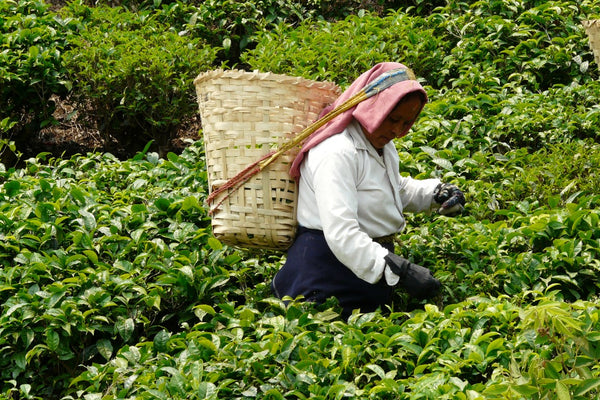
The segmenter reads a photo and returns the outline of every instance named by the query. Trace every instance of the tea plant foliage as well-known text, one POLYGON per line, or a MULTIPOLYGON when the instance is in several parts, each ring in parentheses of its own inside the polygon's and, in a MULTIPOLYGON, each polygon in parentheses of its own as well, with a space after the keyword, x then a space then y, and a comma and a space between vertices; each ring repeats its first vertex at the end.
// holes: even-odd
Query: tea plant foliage
POLYGON ((200 39, 180 35, 168 26, 157 21, 146 13, 135 14, 121 8, 97 8, 93 9, 73 7, 75 15, 83 15, 84 27, 70 38, 70 48, 64 55, 64 64, 75 87, 71 98, 90 113, 101 134, 108 138, 116 138, 123 147, 134 153, 141 141, 153 140, 161 147, 167 146, 179 126, 193 115, 197 108, 193 87, 190 83, 200 71, 209 69, 215 60, 218 49, 208 45, 200 39))
MULTIPOLYGON (((206 204, 207 184, 202 140, 192 144, 180 155, 170 153, 163 157, 147 149, 126 161, 104 152, 59 159, 44 153, 27 160, 23 168, 0 168, 0 390, 2 399, 344 399, 592 399, 600 396, 600 277, 600 216, 599 75, 581 21, 598 16, 593 1, 506 1, 413 1, 381 15, 362 10, 339 20, 284 15, 246 46, 241 58, 253 69, 334 81, 344 86, 377 61, 401 61, 415 69, 431 99, 410 135, 396 142, 402 174, 422 178, 436 177, 460 185, 468 199, 464 214, 454 219, 436 215, 407 215, 408 227, 400 236, 396 252, 431 269, 443 284, 442 296, 427 304, 397 291, 392 308, 370 313, 355 312, 348 320, 341 319, 335 299, 317 307, 291 298, 286 303, 272 297, 268 284, 285 259, 285 254, 229 248, 212 237, 206 204)), ((183 93, 193 76, 174 73, 205 68, 224 51, 191 27, 206 21, 197 11, 217 3, 206 2, 192 13, 188 2, 155 2, 112 9, 73 3, 68 10, 78 33, 63 60, 71 72, 87 78, 73 83, 99 104, 110 104, 109 90, 122 87, 123 108, 106 108, 124 115, 127 104, 143 113, 164 112, 175 119, 173 109, 156 110, 148 103, 153 83, 118 86, 134 76, 124 72, 135 68, 158 80, 159 87, 181 87, 172 104, 191 110, 196 102, 183 93), (169 62, 142 49, 158 43, 175 55, 169 62), (105 52, 105 69, 97 72, 83 61, 105 52), (188 57, 190 43, 202 60, 188 57), (109 70, 114 72, 110 81, 102 82, 109 70), (140 89, 132 98, 128 88, 140 89)), ((3 133, 16 122, 10 115, 0 122, 3 133)), ((167 92, 156 91, 157 103, 167 92)), ((244 4, 260 9, 261 2, 244 4)))
POLYGON ((61 61, 62 53, 67 45, 67 37, 70 30, 74 28, 76 22, 68 18, 62 18, 50 12, 48 5, 41 1, 19 1, 8 0, 0 2, 0 105, 0 121, 8 121, 0 126, 0 138, 7 138, 4 133, 18 126, 27 137, 50 123, 54 105, 49 99, 53 94, 64 95, 72 88, 66 77, 64 68, 61 61))

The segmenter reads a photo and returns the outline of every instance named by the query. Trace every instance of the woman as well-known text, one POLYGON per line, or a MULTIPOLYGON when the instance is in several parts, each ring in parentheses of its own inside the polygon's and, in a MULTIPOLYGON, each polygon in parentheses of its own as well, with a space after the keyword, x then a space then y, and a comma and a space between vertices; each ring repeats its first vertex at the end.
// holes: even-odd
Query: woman
POLYGON ((299 227, 297 238, 288 251, 286 263, 276 275, 272 283, 273 290, 278 298, 304 296, 304 300, 321 303, 331 296, 337 297, 346 318, 355 308, 367 313, 391 303, 393 287, 398 284, 416 298, 429 298, 439 291, 440 283, 428 269, 410 262, 394 254, 393 236, 405 228, 404 211, 417 212, 438 208, 441 214, 454 215, 461 211, 465 201, 462 193, 456 186, 443 184, 437 179, 417 180, 400 176, 398 168, 399 158, 392 139, 405 136, 417 118, 427 100, 426 92, 404 65, 397 63, 381 63, 363 74, 329 107, 322 111, 323 115, 363 89, 368 84, 385 72, 397 69, 405 69, 407 79, 393 85, 338 116, 309 137, 292 165, 290 173, 299 181, 298 217, 299 227))

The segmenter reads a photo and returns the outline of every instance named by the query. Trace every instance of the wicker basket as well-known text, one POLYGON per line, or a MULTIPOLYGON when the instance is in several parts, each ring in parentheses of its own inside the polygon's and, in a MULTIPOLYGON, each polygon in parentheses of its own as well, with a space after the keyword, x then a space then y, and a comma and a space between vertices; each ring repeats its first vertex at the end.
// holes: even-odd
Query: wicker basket
POLYGON ((593 51, 596 63, 600 69, 600 20, 588 20, 582 22, 588 36, 590 44, 590 46, 593 51))
MULTIPOLYGON (((323 108, 339 97, 340 91, 335 84, 282 75, 234 70, 216 70, 201 74, 194 80, 202 125, 205 148, 209 188, 211 193, 250 164, 286 142, 316 119, 323 108)), ((296 182, 288 175, 289 167, 299 149, 293 149, 282 156, 220 202, 218 196, 215 203, 220 203, 212 215, 213 235, 225 244, 246 248, 285 250, 290 246, 295 236, 297 225, 296 215, 297 195, 296 182)))

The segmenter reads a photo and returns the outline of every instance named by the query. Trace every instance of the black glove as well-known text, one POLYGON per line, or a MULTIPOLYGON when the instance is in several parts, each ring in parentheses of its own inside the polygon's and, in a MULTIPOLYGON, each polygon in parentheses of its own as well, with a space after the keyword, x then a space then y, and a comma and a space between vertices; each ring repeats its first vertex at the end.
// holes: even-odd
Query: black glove
POLYGON ((452 184, 440 183, 436 188, 434 192, 434 201, 442 206, 437 210, 441 215, 450 216, 456 216, 462 212, 466 201, 463 192, 458 187, 452 184))
POLYGON ((434 278, 430 270, 426 268, 413 263, 391 252, 384 258, 392 272, 400 277, 399 285, 405 289, 410 295, 416 298, 423 299, 432 297, 436 295, 441 287, 441 283, 438 279, 434 278))

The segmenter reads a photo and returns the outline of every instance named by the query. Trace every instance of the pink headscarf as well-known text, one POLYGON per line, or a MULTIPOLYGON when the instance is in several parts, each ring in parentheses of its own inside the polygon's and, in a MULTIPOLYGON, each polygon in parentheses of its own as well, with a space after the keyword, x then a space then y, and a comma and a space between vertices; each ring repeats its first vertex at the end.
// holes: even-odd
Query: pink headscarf
MULTIPOLYGON (((415 80, 405 80, 397 83, 373 96, 368 98, 357 105, 341 114, 316 131, 308 137, 298 155, 294 160, 290 169, 290 174, 294 179, 298 179, 300 175, 300 166, 306 154, 310 149, 331 136, 340 133, 355 119, 370 133, 379 127, 383 121, 405 95, 412 92, 422 92, 427 101, 427 95, 422 86, 415 80)), ((393 69, 406 68, 402 63, 386 62, 377 64, 354 81, 336 100, 333 104, 325 108, 320 114, 319 118, 323 116, 336 107, 349 99, 382 74, 393 69)), ((408 126, 403 134, 407 133, 411 126, 408 126)))

